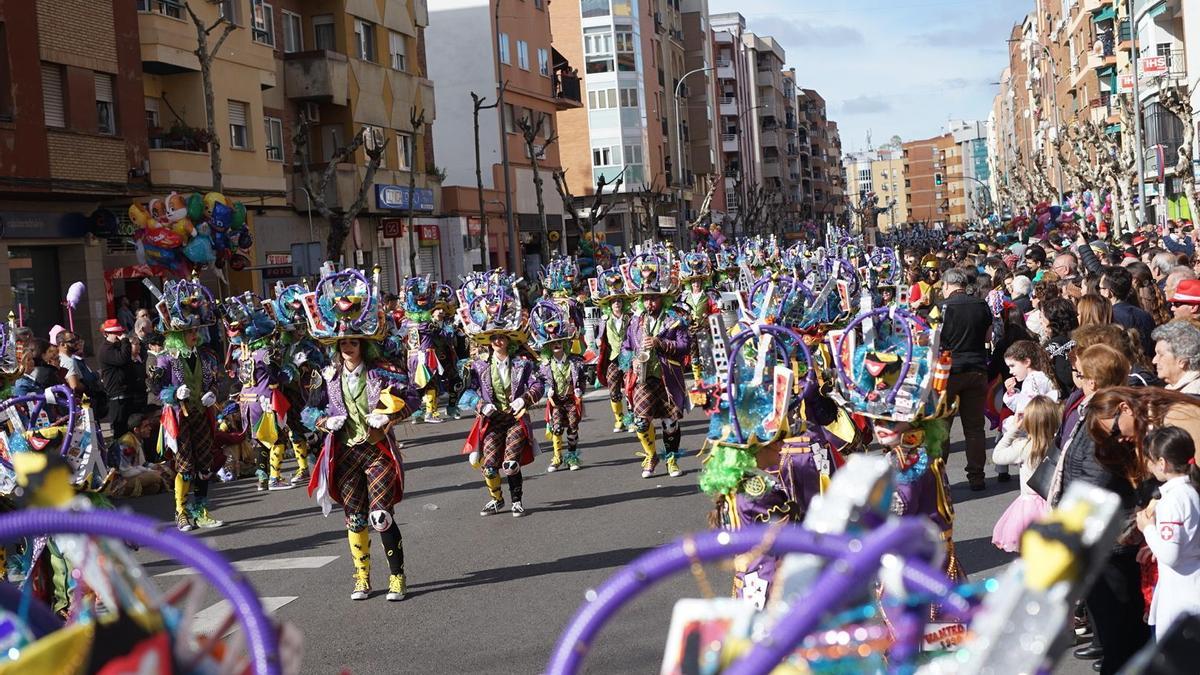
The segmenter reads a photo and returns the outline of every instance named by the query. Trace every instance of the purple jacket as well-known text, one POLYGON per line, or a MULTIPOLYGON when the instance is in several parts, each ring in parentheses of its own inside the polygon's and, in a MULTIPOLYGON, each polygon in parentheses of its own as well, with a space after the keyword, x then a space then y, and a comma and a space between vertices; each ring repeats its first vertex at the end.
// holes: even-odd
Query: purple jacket
MULTIPOLYGON (((270 351, 266 348, 260 348, 251 353, 248 359, 240 358, 236 361, 238 381, 242 384, 238 401, 245 429, 255 430, 265 413, 261 403, 262 397, 273 398, 281 380, 279 370, 272 361, 270 351)), ((286 416, 280 416, 281 423, 286 416)))
POLYGON ((892 510, 898 515, 904 516, 925 515, 945 534, 952 529, 953 505, 950 499, 950 489, 944 466, 931 459, 928 466, 917 475, 902 471, 897 481, 892 510), (946 514, 939 506, 939 489, 946 497, 944 507, 946 514), (935 465, 941 468, 935 471, 935 465))
MULTIPOLYGON (((413 388, 397 379, 394 373, 381 368, 372 368, 368 366, 365 371, 368 414, 376 407, 383 391, 390 388, 393 394, 404 400, 406 413, 410 414, 420 406, 420 395, 413 388)), ((342 389, 341 378, 343 370, 341 366, 329 366, 323 373, 323 385, 314 390, 308 401, 308 408, 322 411, 321 417, 347 416, 347 408, 342 389)))
MULTIPOLYGON (((152 386, 147 387, 152 391, 157 391, 165 404, 177 404, 174 394, 174 389, 185 383, 184 368, 185 358, 176 356, 164 351, 158 355, 156 366, 152 372, 152 386)), ((216 390, 221 374, 221 367, 216 358, 209 351, 197 349, 195 353, 201 364, 202 391, 193 392, 190 400, 198 404, 203 393, 216 390)))
MULTIPOLYGON (((574 391, 578 389, 584 389, 583 360, 576 356, 566 356, 569 365, 568 390, 557 394, 562 397, 573 397, 574 391)), ((551 362, 546 360, 539 368, 539 375, 543 383, 544 395, 549 396, 555 396, 554 380, 551 362)))
MULTIPOLYGON (((509 358, 510 372, 510 381, 509 402, 518 397, 524 397, 527 404, 537 403, 544 394, 545 388, 535 364, 525 357, 514 356, 509 358)), ((477 359, 471 362, 468 374, 470 378, 467 388, 476 390, 484 402, 498 405, 492 383, 490 360, 477 359)))
MULTIPOLYGON (((690 401, 686 392, 683 368, 683 362, 690 354, 691 339, 686 319, 676 311, 664 309, 660 316, 660 326, 656 336, 661 344, 660 348, 655 350, 668 393, 679 410, 685 412, 690 409, 690 401)), ((622 347, 636 354, 642 351, 641 347, 644 337, 645 314, 637 314, 632 317, 622 347)))

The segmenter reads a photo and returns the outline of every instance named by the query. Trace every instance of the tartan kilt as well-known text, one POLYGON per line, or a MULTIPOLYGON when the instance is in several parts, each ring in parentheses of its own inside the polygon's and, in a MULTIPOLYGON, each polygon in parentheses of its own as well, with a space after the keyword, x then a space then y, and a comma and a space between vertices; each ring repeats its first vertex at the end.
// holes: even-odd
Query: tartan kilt
POLYGON ((633 388, 631 407, 632 412, 635 417, 650 419, 681 419, 683 415, 671 398, 663 380, 659 378, 647 378, 643 380, 637 380, 633 388))
POLYGON ((179 415, 180 432, 178 442, 178 449, 175 455, 175 467, 177 473, 190 474, 206 479, 213 474, 214 448, 214 439, 212 422, 205 409, 195 409, 184 415, 179 415))

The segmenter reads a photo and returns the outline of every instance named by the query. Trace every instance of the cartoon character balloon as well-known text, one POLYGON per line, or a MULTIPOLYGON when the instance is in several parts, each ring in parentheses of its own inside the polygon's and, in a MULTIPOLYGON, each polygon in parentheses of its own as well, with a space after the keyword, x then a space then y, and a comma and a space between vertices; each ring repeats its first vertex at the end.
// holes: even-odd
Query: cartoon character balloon
POLYGON ((153 199, 146 205, 134 204, 129 207, 129 216, 135 227, 134 240, 139 262, 161 268, 177 276, 187 276, 191 271, 212 265, 223 267, 230 263, 233 257, 241 255, 253 245, 253 238, 248 229, 245 206, 239 202, 232 202, 219 192, 193 193, 187 196, 173 192, 164 199, 153 199))

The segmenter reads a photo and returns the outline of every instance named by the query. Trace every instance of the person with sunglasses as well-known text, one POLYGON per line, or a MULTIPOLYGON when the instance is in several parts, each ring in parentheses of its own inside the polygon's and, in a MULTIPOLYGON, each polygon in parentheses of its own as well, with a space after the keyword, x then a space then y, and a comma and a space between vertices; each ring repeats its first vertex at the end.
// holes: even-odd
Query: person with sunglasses
POLYGON ((1200 280, 1194 279, 1185 279, 1179 282, 1170 298, 1170 309, 1174 320, 1191 320, 1200 319, 1200 280))

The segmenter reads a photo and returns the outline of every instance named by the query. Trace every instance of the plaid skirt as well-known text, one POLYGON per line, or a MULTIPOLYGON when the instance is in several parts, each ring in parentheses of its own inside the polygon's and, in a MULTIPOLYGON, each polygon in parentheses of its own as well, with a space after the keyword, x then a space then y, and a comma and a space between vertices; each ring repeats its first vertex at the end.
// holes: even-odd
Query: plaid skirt
POLYGON ((365 519, 370 511, 386 511, 391 514, 399 486, 402 490, 402 476, 397 475, 395 462, 386 450, 375 444, 364 443, 339 449, 334 469, 333 479, 338 488, 348 525, 354 518, 365 519))
POLYGON ((650 419, 682 419, 682 413, 675 404, 668 392, 664 381, 660 378, 646 378, 636 382, 633 391, 631 410, 635 417, 650 419))
POLYGON ((203 479, 209 478, 213 474, 214 444, 213 428, 209 417, 203 409, 190 410, 188 415, 179 414, 179 428, 178 450, 175 455, 175 472, 203 479))
POLYGON ((528 441, 524 429, 512 415, 498 415, 490 420, 482 444, 482 468, 487 472, 501 471, 506 475, 519 472, 519 468, 514 471, 503 471, 503 463, 508 462, 519 462, 522 451, 528 441))

